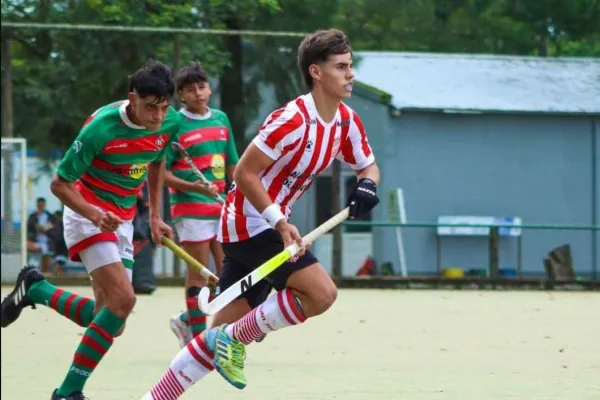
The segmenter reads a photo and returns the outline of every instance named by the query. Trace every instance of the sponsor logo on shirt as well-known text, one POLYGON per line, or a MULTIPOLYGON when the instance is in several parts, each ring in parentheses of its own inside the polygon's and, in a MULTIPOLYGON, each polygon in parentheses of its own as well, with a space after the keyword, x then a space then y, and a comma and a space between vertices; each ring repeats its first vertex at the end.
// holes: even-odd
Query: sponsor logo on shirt
POLYGON ((203 138, 202 137, 201 133, 196 133, 192 135, 185 138, 184 141, 185 143, 199 139, 203 138))
POLYGON ((140 164, 131 164, 128 168, 122 167, 111 167, 108 171, 120 175, 127 175, 134 179, 140 179, 145 176, 145 174, 148 168, 148 163, 144 163, 140 164))
POLYGON ((216 179, 221 180, 225 178, 225 161, 222 155, 218 154, 216 154, 212 157, 211 164, 212 172, 216 179))
POLYGON ((77 154, 82 148, 82 142, 77 140, 73 142, 73 149, 77 154))

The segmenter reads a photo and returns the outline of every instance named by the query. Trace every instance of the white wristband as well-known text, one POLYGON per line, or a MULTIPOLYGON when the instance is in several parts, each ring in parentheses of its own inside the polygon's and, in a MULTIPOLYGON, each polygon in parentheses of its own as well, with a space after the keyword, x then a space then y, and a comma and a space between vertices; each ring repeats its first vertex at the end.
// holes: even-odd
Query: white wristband
POLYGON ((285 219, 284 215, 277 204, 271 204, 262 212, 261 217, 274 229, 276 225, 281 219, 285 219))

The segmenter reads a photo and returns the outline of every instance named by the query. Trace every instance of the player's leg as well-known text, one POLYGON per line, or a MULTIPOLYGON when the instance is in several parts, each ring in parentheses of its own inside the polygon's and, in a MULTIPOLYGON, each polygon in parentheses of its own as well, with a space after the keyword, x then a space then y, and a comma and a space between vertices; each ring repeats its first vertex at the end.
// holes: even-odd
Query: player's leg
MULTIPOLYGON (((192 267, 188 265, 185 286, 186 312, 177 314, 171 317, 170 322, 171 329, 178 339, 181 347, 185 346, 192 338, 201 332, 206 329, 206 317, 201 311, 198 306, 197 297, 200 291, 206 284, 205 279, 192 267)), ((175 226, 181 244, 184 250, 203 265, 207 266, 209 262, 210 252, 210 241, 214 239, 216 233, 213 221, 207 220, 185 219, 176 223, 175 226)))
POLYGON ((221 244, 214 238, 210 243, 210 249, 215 265, 215 275, 220 276, 223 265, 224 253, 221 244))
MULTIPOLYGON (((34 309, 36 304, 47 306, 81 326, 87 327, 93 318, 96 305, 94 300, 87 298, 57 287, 48 282, 39 271, 32 267, 25 267, 19 274, 13 291, 2 301, 1 310, 2 328, 7 327, 17 319, 24 308, 30 306, 34 309)), ((75 260, 80 261, 77 251, 77 245, 90 238, 82 233, 93 224, 66 207, 63 219, 65 240, 70 250, 70 257, 75 260)))
MULTIPOLYGON (((215 358, 215 367, 224 378, 236 387, 240 387, 233 377, 245 382, 243 371, 245 353, 237 343, 248 344, 265 334, 302 323, 308 318, 321 314, 329 308, 335 300, 337 295, 337 288, 329 276, 311 253, 308 251, 303 255, 293 262, 288 262, 276 270, 268 279, 279 292, 268 297, 264 302, 234 323, 227 326, 224 330, 228 337, 233 340, 231 343, 218 337, 215 358)), ((264 240, 270 242, 275 250, 284 248, 278 233, 274 231, 265 231, 264 240)))
MULTIPOLYGON (((176 355, 163 375, 152 387, 150 391, 146 393, 142 400, 174 400, 180 397, 184 392, 214 369, 214 357, 213 353, 216 331, 222 332, 219 326, 226 323, 230 323, 237 320, 264 301, 271 290, 270 283, 263 281, 254 286, 240 297, 213 316, 211 323, 208 330, 194 338, 176 355)), ((247 274, 250 270, 225 256, 223 268, 219 283, 219 290, 224 290, 247 274)))
MULTIPOLYGON (((94 293, 99 296, 96 307, 97 311, 77 348, 71 365, 63 382, 54 393, 52 399, 57 400, 75 398, 81 398, 84 385, 111 346, 115 338, 121 334, 126 319, 131 312, 135 304, 136 298, 131 284, 133 260, 133 247, 132 243, 133 227, 130 221, 122 223, 114 235, 116 241, 107 241, 108 237, 98 235, 82 240, 79 245, 69 247, 75 250, 90 274, 93 283, 94 293)), ((83 232, 95 232, 85 225, 89 222, 82 221, 79 228, 83 232)))
POLYGON ((120 334, 125 322, 135 303, 135 296, 131 283, 131 278, 123 264, 116 244, 111 242, 99 242, 79 252, 92 277, 96 293, 101 293, 101 302, 106 303, 94 317, 86 331, 75 353, 72 363, 64 380, 55 393, 53 399, 60 399, 81 393, 87 380, 111 346, 115 338, 120 334))

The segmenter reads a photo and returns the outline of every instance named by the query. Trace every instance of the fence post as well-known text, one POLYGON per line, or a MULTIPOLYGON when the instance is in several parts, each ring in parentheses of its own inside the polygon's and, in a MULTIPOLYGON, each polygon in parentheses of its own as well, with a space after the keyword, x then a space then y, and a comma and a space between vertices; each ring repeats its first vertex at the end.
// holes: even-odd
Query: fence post
MULTIPOLYGON (((333 230, 332 252, 332 275, 339 278, 342 274, 342 236, 343 228, 342 224, 338 224, 333 230)), ((340 195, 341 165, 340 161, 336 159, 333 161, 332 170, 332 197, 331 210, 333 216, 340 211, 340 203, 339 199, 340 195)))
POLYGON ((499 230, 497 226, 492 226, 494 227, 490 227, 489 242, 489 260, 490 278, 494 279, 498 278, 498 269, 499 259, 498 244, 499 230))

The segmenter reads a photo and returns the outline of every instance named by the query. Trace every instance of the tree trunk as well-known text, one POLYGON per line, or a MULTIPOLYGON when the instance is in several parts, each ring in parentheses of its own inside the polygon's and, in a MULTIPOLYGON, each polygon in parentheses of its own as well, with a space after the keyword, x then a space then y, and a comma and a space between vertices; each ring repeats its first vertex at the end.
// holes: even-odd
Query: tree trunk
MULTIPOLYGON (((225 67, 220 78, 220 100, 221 108, 229 117, 235 138, 238 151, 241 155, 246 145, 245 136, 246 125, 245 114, 245 103, 243 73, 243 52, 242 39, 240 35, 226 35, 224 39, 225 47, 226 51, 230 54, 230 61, 229 65, 225 67)), ((239 22, 233 17, 226 22, 226 29, 239 30, 240 26, 239 22)))

